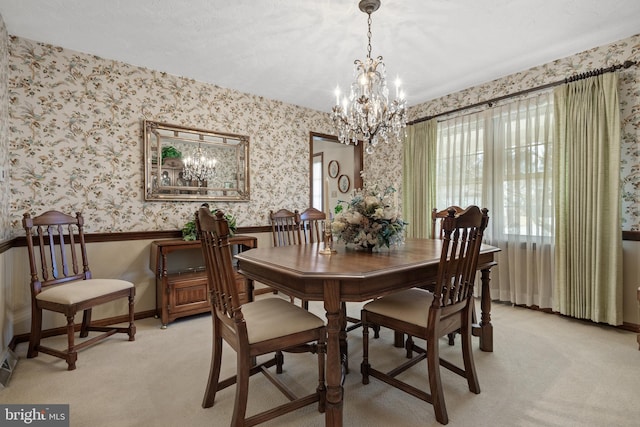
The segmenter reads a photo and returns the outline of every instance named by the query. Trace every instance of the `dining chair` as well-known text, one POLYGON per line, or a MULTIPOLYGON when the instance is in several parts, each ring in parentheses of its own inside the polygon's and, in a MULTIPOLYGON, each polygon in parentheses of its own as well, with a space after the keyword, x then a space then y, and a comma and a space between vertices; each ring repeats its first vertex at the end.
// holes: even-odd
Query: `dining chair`
MULTIPOLYGON (((432 220, 431 229, 431 238, 436 239, 443 239, 444 231, 442 227, 444 219, 448 216, 448 210, 453 209, 457 215, 465 209, 455 205, 453 205, 445 209, 438 211, 435 207, 432 211, 431 220, 432 220)), ((449 345, 453 346, 455 342, 455 338, 456 332, 452 332, 448 337, 449 345)), ((423 288, 433 291, 432 284, 425 285, 423 288)), ((476 321, 475 306, 472 315, 474 324, 476 321)))
POLYGON ((135 341, 134 308, 135 285, 128 281, 110 278, 93 278, 89 266, 84 234, 84 216, 79 212, 73 216, 57 211, 51 210, 33 218, 30 213, 25 213, 22 222, 25 229, 30 271, 31 305, 31 327, 27 357, 32 358, 42 352, 65 360, 70 371, 76 369, 77 354, 79 350, 92 345, 116 333, 126 333, 129 341, 135 341), (66 318, 67 349, 62 350, 42 345, 42 319, 44 310, 63 314, 66 318), (128 326, 116 327, 92 322, 92 308, 121 299, 128 300, 128 326), (77 312, 83 312, 79 338, 87 338, 91 331, 101 333, 79 343, 75 342, 75 317, 77 312))
MULTIPOLYGON (((269 214, 270 221, 272 232, 273 246, 276 247, 281 246, 296 245, 304 243, 301 231, 301 218, 298 210, 292 211, 283 208, 276 211, 271 210, 269 214)), ((308 301, 301 300, 301 303, 304 308, 308 310, 308 301)), ((294 302, 295 298, 290 296, 291 302, 294 302)), ((277 294, 279 291, 272 291, 277 294)))
POLYGON ((474 281, 483 233, 488 223, 488 210, 470 206, 457 215, 452 207, 443 222, 443 240, 438 270, 433 292, 418 287, 385 296, 364 305, 361 314, 363 326, 363 359, 361 367, 363 384, 368 384, 370 376, 377 378, 401 390, 433 405, 437 421, 447 425, 448 419, 440 371, 441 366, 465 378, 471 392, 478 394, 480 389, 473 358, 471 339, 473 292, 474 281), (408 360, 398 367, 387 372, 378 371, 370 365, 368 329, 373 323, 408 335, 405 347, 408 360), (461 348, 463 368, 439 356, 439 338, 460 329, 462 340, 461 348), (422 390, 396 377, 402 373, 426 358, 429 390, 422 390), (413 341, 413 337, 425 339, 426 349, 418 347, 413 341), (418 355, 413 357, 413 351, 418 355))
POLYGON ((309 207, 299 214, 298 225, 300 232, 300 243, 308 244, 315 243, 324 242, 324 222, 326 219, 325 213, 315 208, 309 207))
POLYGON ((229 236, 229 227, 223 213, 219 211, 212 215, 208 209, 201 207, 195 214, 196 225, 205 263, 213 327, 211 365, 202 407, 207 408, 213 406, 217 392, 236 383, 235 403, 231 422, 231 426, 252 426, 293 411, 309 404, 318 402, 318 410, 324 413, 326 400, 325 378, 326 330, 323 320, 311 313, 279 297, 266 297, 241 305, 236 285, 229 236), (318 384, 314 392, 303 397, 296 396, 289 387, 267 368, 276 366, 276 375, 283 372, 283 359, 282 351, 302 348, 317 354, 318 372, 318 384), (289 402, 246 418, 250 376, 262 372, 288 398, 289 402), (220 382, 223 339, 236 353, 236 374, 220 382), (274 353, 273 357, 255 365, 256 356, 274 353))
POLYGON ((269 215, 271 225, 273 242, 274 247, 290 245, 296 245, 301 243, 301 238, 299 226, 299 214, 297 210, 293 212, 286 209, 281 209, 275 212, 272 210, 269 215))

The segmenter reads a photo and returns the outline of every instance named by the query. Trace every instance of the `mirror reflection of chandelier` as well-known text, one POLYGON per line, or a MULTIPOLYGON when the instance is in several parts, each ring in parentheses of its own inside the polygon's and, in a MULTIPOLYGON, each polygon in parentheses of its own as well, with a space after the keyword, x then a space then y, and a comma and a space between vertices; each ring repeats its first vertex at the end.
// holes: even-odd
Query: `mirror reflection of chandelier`
POLYGON ((351 86, 350 95, 340 102, 340 89, 336 88, 336 104, 332 110, 332 118, 337 129, 339 141, 346 144, 352 143, 357 144, 360 139, 367 142, 366 152, 371 153, 379 141, 400 141, 404 134, 404 130, 406 126, 406 101, 404 92, 400 90, 400 81, 396 79, 396 99, 389 104, 389 96, 386 81, 385 67, 382 56, 371 58, 371 14, 380 7, 380 0, 360 0, 359 5, 360 10, 368 15, 368 52, 365 61, 355 60, 354 65, 354 71, 355 79, 351 86))
POLYGON ((199 145, 193 154, 186 157, 183 161, 184 166, 183 171, 183 178, 187 180, 196 180, 200 182, 205 181, 214 176, 215 172, 215 168, 217 161, 215 158, 210 158, 206 156, 199 145))

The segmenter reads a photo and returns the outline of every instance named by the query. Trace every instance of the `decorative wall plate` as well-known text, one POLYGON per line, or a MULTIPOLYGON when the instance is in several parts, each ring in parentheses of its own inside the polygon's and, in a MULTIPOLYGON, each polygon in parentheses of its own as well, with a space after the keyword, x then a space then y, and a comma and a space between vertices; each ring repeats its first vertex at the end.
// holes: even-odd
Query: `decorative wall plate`
POLYGON ((331 162, 330 160, 328 167, 328 171, 329 177, 334 178, 336 178, 338 175, 340 168, 339 169, 339 164, 336 160, 332 160, 331 162))
POLYGON ((339 177, 338 182, 338 188, 341 193, 346 193, 350 188, 350 179, 346 174, 345 176, 344 174, 339 177))

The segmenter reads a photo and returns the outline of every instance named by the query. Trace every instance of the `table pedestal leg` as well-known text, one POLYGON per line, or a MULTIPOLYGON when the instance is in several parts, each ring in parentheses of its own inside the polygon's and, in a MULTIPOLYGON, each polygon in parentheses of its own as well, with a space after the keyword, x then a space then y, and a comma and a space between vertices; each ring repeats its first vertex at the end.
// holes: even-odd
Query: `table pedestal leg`
POLYGON ((342 371, 340 337, 342 326, 342 320, 344 316, 342 312, 340 298, 340 283, 336 280, 328 280, 324 282, 324 307, 326 312, 327 324, 327 343, 326 376, 327 391, 326 398, 325 426, 342 427, 343 389, 341 384, 342 376, 342 371))

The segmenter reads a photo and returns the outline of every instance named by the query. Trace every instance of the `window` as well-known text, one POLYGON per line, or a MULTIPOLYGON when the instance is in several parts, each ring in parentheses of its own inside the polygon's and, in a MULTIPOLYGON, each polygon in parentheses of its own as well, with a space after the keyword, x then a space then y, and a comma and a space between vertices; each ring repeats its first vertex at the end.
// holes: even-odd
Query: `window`
POLYGON ((324 209, 323 202, 324 194, 322 194, 323 190, 323 153, 313 154, 313 166, 312 197, 312 207, 313 207, 321 211, 324 209))
POLYGON ((481 112, 465 115, 441 122, 438 126, 436 185, 436 197, 438 210, 453 205, 465 206, 473 204, 489 208, 491 218, 490 227, 494 240, 503 241, 510 236, 553 236, 553 205, 551 181, 553 117, 552 93, 548 92, 531 98, 519 100, 481 112))

